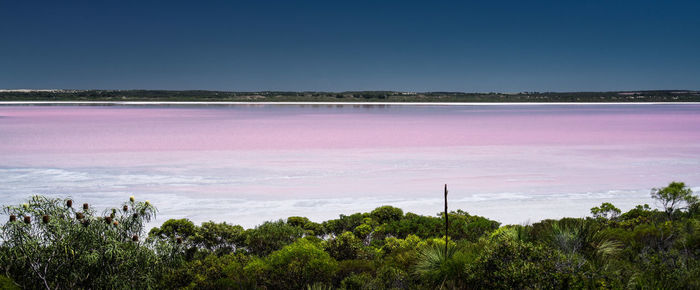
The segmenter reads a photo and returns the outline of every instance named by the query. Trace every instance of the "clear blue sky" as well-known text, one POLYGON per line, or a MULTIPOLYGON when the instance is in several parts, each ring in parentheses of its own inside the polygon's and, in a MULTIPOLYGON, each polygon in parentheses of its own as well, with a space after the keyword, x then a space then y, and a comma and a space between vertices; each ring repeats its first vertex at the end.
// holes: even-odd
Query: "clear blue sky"
POLYGON ((667 89, 700 89, 700 1, 458 1, 245 1, 66 1, 0 0, 0 88, 133 89, 286 90, 321 90, 325 91, 370 90, 498 92, 667 89))

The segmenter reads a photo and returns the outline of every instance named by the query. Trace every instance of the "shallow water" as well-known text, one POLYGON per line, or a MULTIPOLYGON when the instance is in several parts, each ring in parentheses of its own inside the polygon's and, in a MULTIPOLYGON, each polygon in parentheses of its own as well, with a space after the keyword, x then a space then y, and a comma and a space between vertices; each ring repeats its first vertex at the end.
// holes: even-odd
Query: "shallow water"
POLYGON ((700 186, 700 104, 602 105, 421 106, 313 105, 154 106, 0 106, 0 204, 17 203, 31 194, 69 195, 102 207, 115 206, 130 195, 151 200, 159 209, 159 223, 171 217, 187 217, 198 222, 209 220, 226 221, 250 227, 267 220, 302 214, 318 221, 389 204, 422 214, 434 214, 441 210, 442 184, 450 185, 450 206, 508 223, 519 223, 547 218, 587 215, 590 208, 608 200, 624 210, 637 204, 650 203, 649 190, 679 179, 694 187, 700 186))

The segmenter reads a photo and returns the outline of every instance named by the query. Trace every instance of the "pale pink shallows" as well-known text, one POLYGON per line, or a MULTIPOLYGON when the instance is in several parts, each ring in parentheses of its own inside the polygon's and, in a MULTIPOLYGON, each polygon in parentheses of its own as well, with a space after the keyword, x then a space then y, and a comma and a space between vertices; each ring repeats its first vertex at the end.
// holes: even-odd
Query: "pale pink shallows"
POLYGON ((438 212, 441 184, 450 183, 452 206, 510 223, 551 217, 587 215, 589 208, 609 200, 624 209, 642 203, 649 203, 648 190, 677 179, 697 188, 700 183, 700 105, 679 105, 418 106, 304 106, 282 105, 224 106, 0 106, 0 204, 15 203, 33 193, 69 195, 107 207, 132 194, 154 201, 161 211, 160 223, 169 217, 187 217, 196 221, 217 220, 252 226, 266 220, 304 214, 317 221, 389 204, 426 215, 438 212))

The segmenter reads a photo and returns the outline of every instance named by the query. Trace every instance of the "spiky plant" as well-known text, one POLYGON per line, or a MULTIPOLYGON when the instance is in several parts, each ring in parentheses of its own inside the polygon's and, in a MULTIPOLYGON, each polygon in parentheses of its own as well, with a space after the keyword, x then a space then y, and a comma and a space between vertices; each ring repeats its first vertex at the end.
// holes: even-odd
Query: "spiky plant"
POLYGON ((581 231, 581 227, 577 224, 571 225, 560 225, 557 221, 551 225, 551 241, 553 246, 563 252, 569 254, 578 253, 582 247, 584 242, 584 238, 581 231))
POLYGON ((465 280, 466 267, 475 260, 476 254, 471 251, 471 248, 457 247, 453 244, 449 244, 446 252, 444 246, 440 244, 436 244, 423 248, 418 253, 417 261, 414 268, 414 272, 430 287, 457 289, 465 288, 467 286, 462 284, 465 280))
POLYGON ((624 246, 621 242, 613 240, 605 240, 597 245, 596 250, 596 254, 602 259, 606 259, 617 256, 621 253, 624 246))
POLYGON ((457 250, 457 248, 453 246, 448 246, 445 252, 444 247, 434 244, 434 245, 426 247, 420 250, 418 254, 418 257, 415 269, 416 274, 423 275, 438 271, 444 266, 448 259, 452 257, 457 250))

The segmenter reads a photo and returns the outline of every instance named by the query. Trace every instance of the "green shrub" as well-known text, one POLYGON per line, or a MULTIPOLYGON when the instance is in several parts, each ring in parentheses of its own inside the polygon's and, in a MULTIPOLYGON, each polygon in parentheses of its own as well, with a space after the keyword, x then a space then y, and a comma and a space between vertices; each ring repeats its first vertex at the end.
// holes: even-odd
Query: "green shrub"
POLYGON ((371 274, 365 273, 358 274, 352 274, 346 277, 341 281, 339 289, 350 290, 360 290, 381 289, 384 287, 378 283, 371 274))
POLYGON ((303 236, 304 232, 301 228, 289 225, 282 220, 279 220, 275 222, 266 222, 253 229, 245 231, 247 248, 250 253, 261 256, 264 256, 283 247, 292 243, 299 238, 303 236))
POLYGON ((380 224, 383 224, 399 220, 403 218, 403 210, 390 206, 383 206, 375 209, 369 214, 372 219, 380 224))
MULTIPOLYGON (((143 227, 145 223, 155 216, 156 209, 148 202, 136 202, 133 198, 119 207, 100 215, 87 203, 82 206, 70 200, 53 199, 41 196, 33 196, 25 204, 18 206, 5 206, 2 211, 7 215, 17 216, 23 218, 5 223, 2 227, 3 254, 0 261, 14 281, 25 287, 34 287, 41 285, 45 288, 147 288, 152 285, 161 268, 166 265, 167 258, 157 255, 156 246, 145 240, 143 227)), ((161 252, 165 254, 173 253, 165 245, 161 252)))
POLYGON ((298 241, 272 253, 264 259, 260 259, 254 260, 245 267, 245 271, 258 282, 260 286, 266 286, 273 289, 300 289, 317 282, 330 283, 338 268, 338 263, 327 253, 317 245, 305 239, 299 239, 298 241))
POLYGON ((11 290, 17 290, 22 289, 15 284, 13 280, 8 277, 4 276, 5 275, 0 275, 0 289, 11 290))
POLYGON ((346 232, 336 237, 329 240, 325 243, 325 249, 331 256, 337 260, 341 260, 356 259, 362 249, 363 245, 362 241, 356 237, 352 232, 346 232))

